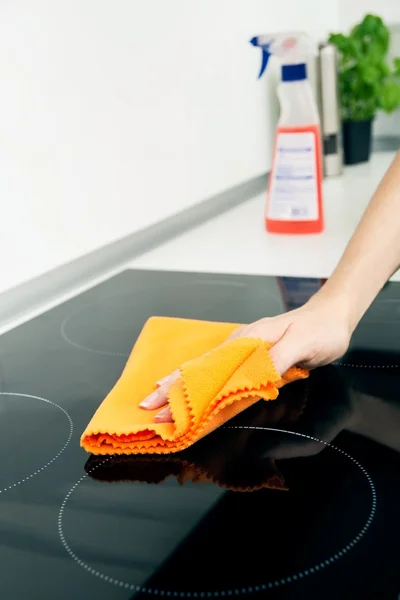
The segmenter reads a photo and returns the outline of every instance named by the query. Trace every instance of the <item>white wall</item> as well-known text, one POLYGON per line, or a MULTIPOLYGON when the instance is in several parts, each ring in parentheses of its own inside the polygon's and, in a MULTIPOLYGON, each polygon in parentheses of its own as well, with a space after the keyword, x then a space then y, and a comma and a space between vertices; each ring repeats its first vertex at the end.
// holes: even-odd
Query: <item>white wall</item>
MULTIPOLYGON (((392 39, 391 56, 400 56, 400 0, 338 0, 339 18, 339 24, 340 30, 346 31, 366 14, 371 13, 381 16, 392 29, 392 39)), ((400 135, 400 110, 398 110, 390 115, 383 114, 379 114, 374 123, 374 135, 400 135)))
POLYGON ((247 43, 250 37, 261 32, 295 28, 322 35, 337 25, 337 1, 303 0, 300 11, 296 0, 164 0, 12 0, 0 2, 0 292, 60 264, 142 228, 218 192, 265 171, 269 167, 276 106, 266 81, 256 81, 261 56, 247 43))
POLYGON ((369 13, 376 14, 380 16, 389 23, 395 23, 400 22, 400 3, 396 0, 338 0, 339 16, 339 27, 342 29, 346 29, 353 25, 358 21, 362 19, 365 14, 369 13))

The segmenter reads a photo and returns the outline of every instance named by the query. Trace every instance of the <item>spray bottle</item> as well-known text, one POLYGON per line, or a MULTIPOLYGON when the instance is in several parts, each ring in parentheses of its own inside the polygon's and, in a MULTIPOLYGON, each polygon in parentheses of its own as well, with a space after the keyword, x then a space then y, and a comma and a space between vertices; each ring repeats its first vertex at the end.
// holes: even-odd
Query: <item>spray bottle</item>
POLYGON ((295 234, 320 233, 323 229, 323 214, 322 181, 323 177, 320 126, 318 110, 311 86, 307 78, 306 60, 313 52, 313 43, 304 33, 283 33, 274 35, 265 35, 252 38, 251 44, 262 49, 262 64, 259 77, 264 73, 270 56, 274 55, 282 59, 281 81, 278 87, 278 96, 280 103, 280 114, 275 139, 273 162, 268 185, 265 219, 267 231, 274 233, 295 234))

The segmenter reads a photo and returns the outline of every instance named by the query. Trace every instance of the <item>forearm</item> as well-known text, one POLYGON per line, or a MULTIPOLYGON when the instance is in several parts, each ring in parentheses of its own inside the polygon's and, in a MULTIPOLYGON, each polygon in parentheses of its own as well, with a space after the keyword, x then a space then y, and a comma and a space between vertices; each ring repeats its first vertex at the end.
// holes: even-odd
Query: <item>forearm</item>
POLYGON ((347 306, 351 331, 355 328, 361 318, 383 286, 400 265, 400 153, 398 153, 373 196, 371 201, 334 272, 321 291, 319 296, 323 298, 332 297, 339 299, 342 306, 347 306))

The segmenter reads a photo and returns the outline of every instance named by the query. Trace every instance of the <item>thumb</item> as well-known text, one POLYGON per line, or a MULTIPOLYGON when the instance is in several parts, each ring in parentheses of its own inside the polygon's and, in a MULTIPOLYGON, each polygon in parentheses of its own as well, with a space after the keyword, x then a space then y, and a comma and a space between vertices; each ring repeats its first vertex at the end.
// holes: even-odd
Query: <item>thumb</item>
POLYGON ((300 357, 300 345, 297 336, 295 336, 288 330, 276 344, 270 349, 270 355, 276 369, 280 375, 282 375, 299 361, 300 357))

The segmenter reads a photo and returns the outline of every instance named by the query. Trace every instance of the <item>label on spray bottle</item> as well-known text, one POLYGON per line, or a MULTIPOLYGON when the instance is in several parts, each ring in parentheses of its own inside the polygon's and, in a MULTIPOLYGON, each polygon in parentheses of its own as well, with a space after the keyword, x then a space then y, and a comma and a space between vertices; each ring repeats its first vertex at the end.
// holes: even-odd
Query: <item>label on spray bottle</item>
POLYGON ((316 133, 313 131, 285 132, 282 127, 277 133, 273 168, 271 174, 268 195, 267 211, 266 215, 268 219, 280 221, 315 221, 319 219, 318 210, 318 171, 316 133))

